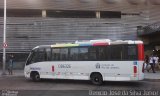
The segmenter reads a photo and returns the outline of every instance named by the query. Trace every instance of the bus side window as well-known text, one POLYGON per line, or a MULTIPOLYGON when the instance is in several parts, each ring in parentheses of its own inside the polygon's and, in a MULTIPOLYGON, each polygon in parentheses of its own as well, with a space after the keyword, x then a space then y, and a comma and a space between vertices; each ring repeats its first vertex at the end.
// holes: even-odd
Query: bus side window
POLYGON ((70 48, 70 51, 69 60, 73 61, 77 61, 78 59, 79 49, 77 48, 70 48))
POLYGON ((53 48, 52 51, 52 58, 53 62, 54 60, 59 61, 60 59, 60 49, 58 48, 53 48))
POLYGON ((110 59, 114 61, 114 60, 117 61, 122 60, 122 46, 120 45, 114 45, 109 48, 111 48, 110 52, 111 50, 110 55, 111 56, 110 59))
POLYGON ((64 61, 62 60, 68 60, 68 48, 61 48, 60 51, 60 60, 64 61))
POLYGON ((106 51, 106 47, 98 47, 98 55, 97 53, 98 57, 98 60, 106 60, 106 54, 107 56, 106 51))
POLYGON ((123 45, 122 48, 122 60, 125 60, 123 61, 128 60, 128 45, 123 45))
POLYGON ((96 47, 89 47, 89 60, 97 60, 96 47))
POLYGON ((88 60, 88 48, 86 47, 84 48, 79 48, 79 60, 88 60))
POLYGON ((105 50, 105 54, 106 56, 105 60, 108 61, 110 60, 110 50, 111 50, 110 46, 106 46, 105 50))
POLYGON ((44 48, 40 49, 39 49, 36 55, 35 62, 38 62, 45 61, 45 52, 44 48))
POLYGON ((136 45, 132 45, 128 46, 128 60, 137 60, 138 59, 138 55, 136 54, 138 54, 137 50, 136 45))
POLYGON ((45 52, 46 50, 45 59, 46 61, 50 61, 51 59, 51 48, 46 48, 45 52))

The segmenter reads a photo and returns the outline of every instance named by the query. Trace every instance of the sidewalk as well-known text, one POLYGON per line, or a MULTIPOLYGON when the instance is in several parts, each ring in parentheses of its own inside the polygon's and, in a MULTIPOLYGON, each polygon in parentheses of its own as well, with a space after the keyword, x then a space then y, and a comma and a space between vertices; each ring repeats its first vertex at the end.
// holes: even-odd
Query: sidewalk
MULTIPOLYGON (((150 80, 155 79, 159 79, 160 81, 160 71, 156 71, 156 73, 152 73, 151 71, 149 72, 145 71, 144 75, 145 79, 152 79, 150 80)), ((6 73, 7 75, 5 76, 24 76, 24 71, 22 70, 13 70, 13 75, 8 75, 8 74, 7 70, 6 73)), ((2 77, 2 76, 1 73, 2 75, 2 70, 0 70, 0 77, 2 77)))
POLYGON ((145 71, 144 77, 146 78, 144 79, 159 79, 160 81, 160 71, 156 71, 156 73, 153 73, 150 69, 150 72, 145 71))
MULTIPOLYGON (((4 76, 24 76, 24 70, 13 70, 13 75, 8 75, 8 71, 6 69, 6 75, 4 76)), ((2 70, 0 70, 0 77, 2 77, 2 70)))

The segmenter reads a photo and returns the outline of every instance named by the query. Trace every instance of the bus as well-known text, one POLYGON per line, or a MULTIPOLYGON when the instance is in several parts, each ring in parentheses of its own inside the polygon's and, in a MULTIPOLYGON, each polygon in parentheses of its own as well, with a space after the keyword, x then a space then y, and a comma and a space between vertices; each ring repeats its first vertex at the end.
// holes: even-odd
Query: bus
POLYGON ((132 81, 143 80, 144 78, 144 46, 142 41, 122 40, 112 41, 108 39, 102 39, 100 40, 76 41, 73 43, 56 44, 50 45, 41 45, 34 48, 32 50, 29 55, 25 65, 24 74, 26 78, 26 79, 30 79, 34 81, 39 81, 42 79, 63 79, 84 80, 91 80, 92 83, 95 84, 99 85, 103 83, 103 81, 132 81))

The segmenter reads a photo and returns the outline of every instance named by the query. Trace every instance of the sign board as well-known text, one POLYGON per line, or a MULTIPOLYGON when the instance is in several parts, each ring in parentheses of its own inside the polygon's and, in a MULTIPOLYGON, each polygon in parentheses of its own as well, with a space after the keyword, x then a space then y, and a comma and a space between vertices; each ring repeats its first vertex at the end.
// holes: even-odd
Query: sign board
POLYGON ((7 43, 3 43, 3 48, 7 48, 8 47, 7 43))

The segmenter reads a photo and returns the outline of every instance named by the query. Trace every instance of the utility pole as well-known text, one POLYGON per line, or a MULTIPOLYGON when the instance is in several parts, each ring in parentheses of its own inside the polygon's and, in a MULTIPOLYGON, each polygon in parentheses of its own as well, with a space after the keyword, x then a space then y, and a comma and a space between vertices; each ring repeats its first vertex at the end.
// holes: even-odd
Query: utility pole
POLYGON ((3 70, 2 75, 6 75, 5 69, 6 65, 6 49, 7 45, 6 40, 6 0, 4 0, 4 21, 3 34, 3 70))

